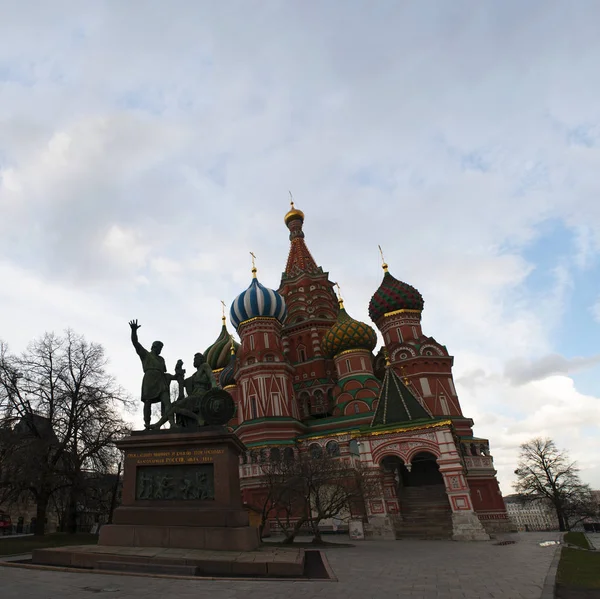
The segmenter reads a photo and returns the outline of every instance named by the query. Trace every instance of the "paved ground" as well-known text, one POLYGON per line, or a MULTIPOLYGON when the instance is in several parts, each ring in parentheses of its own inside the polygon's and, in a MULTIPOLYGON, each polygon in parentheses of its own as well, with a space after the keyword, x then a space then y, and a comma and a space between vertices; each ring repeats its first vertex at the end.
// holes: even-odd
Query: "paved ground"
POLYGON ((590 542, 596 550, 600 550, 600 533, 585 533, 586 536, 590 542))
POLYGON ((168 597, 172 599, 237 599, 241 598, 284 599, 342 598, 349 599, 409 598, 414 599, 539 599, 549 567, 556 551, 556 547, 539 547, 538 542, 545 540, 559 540, 559 533, 522 533, 513 535, 504 535, 505 539, 517 540, 516 544, 500 546, 495 542, 462 543, 447 541, 367 541, 358 543, 352 548, 326 549, 327 558, 339 581, 210 581, 44 571, 4 567, 0 569, 0 594, 3 599, 76 599, 103 595, 108 599, 152 599, 156 597, 168 597))

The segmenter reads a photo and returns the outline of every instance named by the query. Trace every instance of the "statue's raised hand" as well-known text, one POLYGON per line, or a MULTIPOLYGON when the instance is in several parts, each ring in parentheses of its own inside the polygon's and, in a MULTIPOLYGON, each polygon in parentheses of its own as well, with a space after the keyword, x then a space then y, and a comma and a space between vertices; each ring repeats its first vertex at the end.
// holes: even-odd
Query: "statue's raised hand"
POLYGON ((137 331, 141 326, 142 325, 138 325, 138 323, 137 319, 129 322, 130 328, 131 326, 132 331, 137 331))

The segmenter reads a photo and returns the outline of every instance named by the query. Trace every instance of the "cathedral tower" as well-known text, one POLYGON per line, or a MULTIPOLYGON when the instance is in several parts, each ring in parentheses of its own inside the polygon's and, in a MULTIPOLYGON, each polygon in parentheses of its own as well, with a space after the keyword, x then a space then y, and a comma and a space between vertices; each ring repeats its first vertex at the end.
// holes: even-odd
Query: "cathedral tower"
POLYGON ((231 307, 230 318, 241 339, 241 345, 237 353, 235 376, 239 408, 238 421, 240 425, 236 432, 244 442, 251 443, 258 437, 263 441, 268 439, 287 438, 298 428, 299 414, 293 388, 293 368, 285 359, 281 335, 283 322, 286 316, 286 307, 284 299, 279 293, 260 284, 256 276, 256 267, 252 266, 253 279, 249 287, 236 298, 231 307))
POLYGON ((284 221, 290 232, 290 249, 285 269, 278 292, 285 298, 288 313, 282 332, 284 353, 295 369, 294 386, 302 412, 301 418, 327 416, 333 407, 333 390, 335 383, 335 368, 332 358, 323 355, 321 348, 321 339, 336 321, 338 310, 338 304, 328 273, 318 266, 305 243, 303 230, 304 213, 295 208, 292 201, 290 210, 285 216, 284 221))
POLYGON ((421 326, 421 316, 424 305, 423 298, 419 291, 410 285, 396 279, 389 273, 388 266, 383 262, 384 277, 381 284, 369 302, 369 315, 382 334, 392 367, 400 375, 407 379, 415 392, 420 396, 434 417, 462 417, 462 412, 453 382, 452 373, 453 358, 446 349, 433 338, 424 335, 421 326))

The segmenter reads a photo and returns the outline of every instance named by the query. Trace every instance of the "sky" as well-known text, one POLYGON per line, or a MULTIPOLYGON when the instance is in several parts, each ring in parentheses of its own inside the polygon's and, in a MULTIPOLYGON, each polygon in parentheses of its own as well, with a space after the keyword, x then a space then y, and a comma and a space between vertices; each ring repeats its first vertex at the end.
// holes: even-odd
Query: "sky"
POLYGON ((382 278, 378 245, 382 246, 392 275, 417 287, 424 296, 423 329, 455 355, 454 376, 464 413, 475 420, 475 435, 489 439, 503 494, 510 494, 520 444, 535 436, 550 436, 578 462, 583 480, 600 489, 600 118, 600 5, 593 0, 570 3, 555 1, 357 1, 185 0, 73 1, 0 0, 0 337, 17 353, 45 332, 71 328, 106 347, 112 372, 127 391, 138 398, 142 368, 129 340, 129 319, 139 318, 141 343, 163 340, 167 365, 182 357, 190 369, 193 354, 211 344, 221 331, 221 300, 229 304, 251 281, 250 251, 256 253, 259 281, 277 289, 290 245, 283 218, 289 207, 289 189, 305 215, 306 241, 315 259, 341 286, 347 310, 355 318, 368 322, 368 302, 382 278))

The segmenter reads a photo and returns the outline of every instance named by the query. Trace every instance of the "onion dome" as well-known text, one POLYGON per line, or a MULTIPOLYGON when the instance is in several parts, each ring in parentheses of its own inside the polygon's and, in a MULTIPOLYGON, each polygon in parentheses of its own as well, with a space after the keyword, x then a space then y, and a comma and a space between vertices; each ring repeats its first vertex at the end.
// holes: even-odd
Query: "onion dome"
POLYGON ((291 222, 295 220, 298 220, 302 222, 304 221, 304 214, 301 210, 294 208, 294 203, 295 202, 291 201, 291 208, 284 217, 284 221, 287 227, 291 222))
POLYGON ((403 310, 408 310, 423 311, 424 302, 423 297, 417 289, 408 284, 398 280, 391 275, 388 271, 388 266, 384 262, 383 267, 385 273, 382 283, 371 299, 369 305, 369 314, 371 319, 376 322, 383 316, 388 313, 403 310))
POLYGON ((223 369, 220 373, 219 377, 219 381, 220 387, 224 389, 229 386, 235 385, 236 383, 234 376, 235 368, 235 359, 236 361, 235 353, 230 353, 230 358, 228 363, 223 369))
POLYGON ((253 318, 262 317, 271 317, 283 322, 287 313, 286 307, 284 299, 279 293, 260 284, 256 276, 256 269, 254 266, 252 270, 253 276, 253 280, 249 287, 243 292, 233 301, 230 312, 230 319, 237 331, 240 324, 253 318))
POLYGON ((342 352, 355 349, 365 349, 371 351, 376 347, 377 339, 374 329, 365 323, 356 320, 348 315, 343 306, 343 301, 340 299, 340 309, 336 322, 323 337, 321 343, 322 352, 329 357, 333 357, 342 352))
POLYGON ((232 339, 230 334, 227 329, 225 320, 225 316, 222 317, 223 323, 222 328, 219 336, 216 341, 205 350, 204 355, 208 364, 213 371, 222 369, 229 363, 230 355, 231 355, 232 343, 236 353, 240 345, 232 339))

